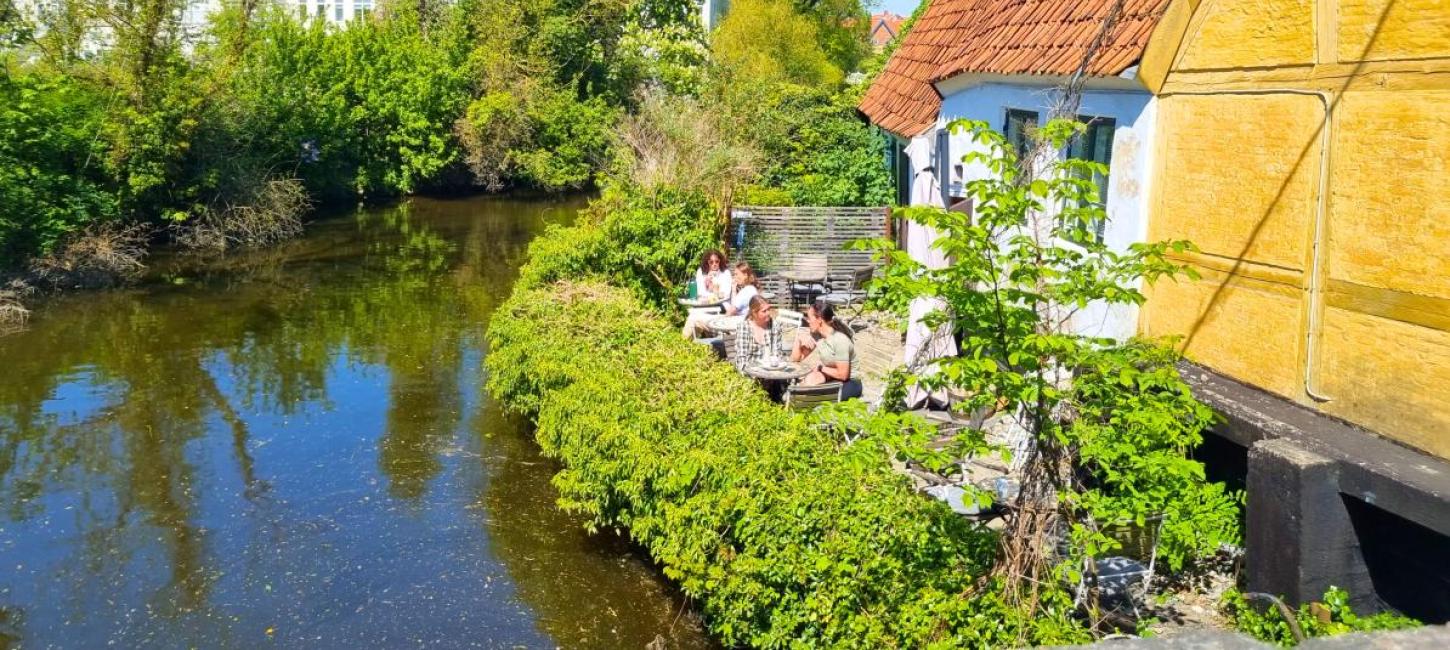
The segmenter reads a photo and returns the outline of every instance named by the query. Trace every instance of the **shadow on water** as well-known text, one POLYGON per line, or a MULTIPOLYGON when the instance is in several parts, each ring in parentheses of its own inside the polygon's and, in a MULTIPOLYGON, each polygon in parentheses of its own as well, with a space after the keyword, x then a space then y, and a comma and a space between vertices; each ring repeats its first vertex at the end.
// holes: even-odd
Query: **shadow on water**
POLYGON ((422 200, 315 223, 306 237, 281 247, 204 263, 178 258, 159 261, 145 284, 129 290, 61 297, 37 307, 29 330, 0 341, 0 646, 253 647, 268 640, 284 646, 333 647, 368 646, 640 648, 661 634, 675 647, 709 647, 698 620, 638 552, 611 535, 584 535, 580 520, 556 510, 549 479, 555 467, 539 457, 523 422, 504 416, 483 391, 484 326, 515 278, 529 241, 549 224, 572 220, 578 201, 422 200))

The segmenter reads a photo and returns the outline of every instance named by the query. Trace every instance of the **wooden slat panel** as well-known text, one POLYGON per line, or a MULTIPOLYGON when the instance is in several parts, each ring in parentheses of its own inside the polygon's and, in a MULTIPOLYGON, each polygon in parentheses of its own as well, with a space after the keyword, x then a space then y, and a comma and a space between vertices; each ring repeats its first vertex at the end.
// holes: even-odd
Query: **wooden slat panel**
POLYGON ((846 245, 856 240, 890 236, 890 209, 885 207, 790 207, 742 206, 731 210, 731 221, 727 234, 732 258, 742 258, 752 263, 762 275, 763 289, 785 295, 787 284, 778 274, 793 267, 796 260, 805 255, 825 255, 828 260, 829 287, 833 290, 849 289, 852 272, 871 265, 871 258, 868 252, 845 250, 846 245))

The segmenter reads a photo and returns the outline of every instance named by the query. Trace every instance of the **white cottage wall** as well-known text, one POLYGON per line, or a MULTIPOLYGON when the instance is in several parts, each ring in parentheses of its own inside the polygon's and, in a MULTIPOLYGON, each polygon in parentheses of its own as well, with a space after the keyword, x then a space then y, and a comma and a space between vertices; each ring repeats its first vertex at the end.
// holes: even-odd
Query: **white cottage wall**
MULTIPOLYGON (((1083 93, 1078 115, 1114 119, 1115 125, 1106 206, 1108 217, 1103 239, 1112 249, 1122 251, 1146 238, 1148 185, 1151 177, 1151 154, 1156 100, 1127 79, 1095 80, 1101 87, 1088 87, 1083 93)), ((1027 83, 967 78, 952 79, 938 86, 944 96, 937 128, 913 139, 910 147, 917 151, 929 151, 935 140, 936 132, 957 118, 983 121, 998 131, 1005 130, 1008 109, 1033 110, 1044 120, 1049 116, 1056 89, 1037 80, 1027 83)), ((1137 331, 1137 307, 1094 303, 1074 316, 1072 323, 1078 332, 1087 335, 1126 339, 1137 331)), ((983 165, 960 162, 968 152, 981 149, 966 133, 949 138, 949 154, 954 165, 946 170, 936 170, 938 182, 969 181, 985 178, 989 172, 983 165), (961 165, 960 175, 954 167, 961 165)), ((913 155, 914 168, 919 172, 922 166, 913 155)), ((922 204, 913 195, 913 204, 922 204)))

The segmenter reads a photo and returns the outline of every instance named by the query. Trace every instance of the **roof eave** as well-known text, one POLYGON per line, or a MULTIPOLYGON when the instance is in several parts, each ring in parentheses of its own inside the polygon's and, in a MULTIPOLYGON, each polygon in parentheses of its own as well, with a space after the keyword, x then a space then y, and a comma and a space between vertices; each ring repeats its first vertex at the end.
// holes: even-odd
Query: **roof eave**
MULTIPOLYGON (((1063 85, 1070 77, 1065 75, 1015 74, 981 73, 968 72, 957 74, 932 83, 941 96, 946 97, 985 84, 995 83, 1048 88, 1063 85)), ((1093 90, 1126 91, 1142 91, 1146 88, 1137 77, 1126 73, 1134 69, 1131 65, 1124 74, 1105 76, 1091 74, 1085 82, 1085 88, 1093 90)))

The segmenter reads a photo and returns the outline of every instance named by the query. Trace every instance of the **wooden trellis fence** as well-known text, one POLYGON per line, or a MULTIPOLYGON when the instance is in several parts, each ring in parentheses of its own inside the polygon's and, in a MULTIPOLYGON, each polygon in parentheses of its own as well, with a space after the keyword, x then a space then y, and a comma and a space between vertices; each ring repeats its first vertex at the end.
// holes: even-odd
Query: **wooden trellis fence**
POLYGON ((826 255, 830 289, 843 290, 849 287, 852 272, 872 265, 869 251, 846 250, 847 243, 860 239, 892 237, 891 209, 887 207, 775 207, 741 206, 731 209, 726 238, 732 260, 744 259, 754 267, 762 278, 762 289, 786 296, 786 282, 779 274, 790 269, 805 256, 826 255))

